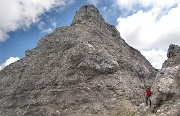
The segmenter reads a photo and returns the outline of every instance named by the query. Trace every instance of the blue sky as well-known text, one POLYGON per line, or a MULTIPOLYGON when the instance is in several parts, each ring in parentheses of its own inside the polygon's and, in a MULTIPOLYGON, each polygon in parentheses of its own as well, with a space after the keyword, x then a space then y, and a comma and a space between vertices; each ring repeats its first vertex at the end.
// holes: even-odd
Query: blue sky
POLYGON ((175 44, 180 45, 180 19, 178 15, 180 12, 180 4, 179 0, 153 0, 149 1, 143 0, 39 0, 0 0, 0 42, 0 70, 9 64, 22 58, 25 56, 25 51, 36 47, 37 42, 44 36, 48 33, 51 33, 55 28, 65 26, 69 26, 72 21, 76 11, 83 5, 92 4, 99 9, 101 14, 107 22, 115 26, 119 30, 122 37, 129 45, 139 50, 151 63, 155 68, 161 68, 162 64, 166 58, 166 54, 169 44, 175 44))

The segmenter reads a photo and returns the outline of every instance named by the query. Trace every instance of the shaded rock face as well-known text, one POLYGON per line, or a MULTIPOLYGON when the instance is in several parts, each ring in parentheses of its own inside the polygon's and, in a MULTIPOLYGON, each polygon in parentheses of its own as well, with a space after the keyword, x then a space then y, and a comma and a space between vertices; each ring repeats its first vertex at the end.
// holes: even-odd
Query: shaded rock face
POLYGON ((119 33, 115 27, 106 23, 95 7, 91 5, 87 5, 80 8, 80 9, 76 14, 71 25, 55 29, 52 33, 45 36, 39 41, 36 48, 26 51, 26 56, 22 59, 4 68, 0 73, 0 114, 3 116, 76 116, 84 115, 82 116, 101 115, 112 115, 121 114, 117 111, 125 105, 121 102, 125 100, 130 104, 138 105, 143 101, 144 85, 146 84, 150 84, 156 75, 157 72, 139 51, 131 47, 121 38, 119 33))
POLYGON ((156 77, 155 81, 153 85, 153 90, 157 92, 153 95, 153 101, 155 110, 157 110, 156 114, 159 116, 163 115, 164 116, 171 116, 169 115, 175 116, 179 116, 180 114, 180 46, 171 44, 169 47, 167 55, 168 58, 164 63, 161 70, 159 72, 156 77))
POLYGON ((178 66, 180 63, 180 46, 171 44, 169 47, 167 55, 168 59, 164 62, 163 67, 165 67, 178 66))

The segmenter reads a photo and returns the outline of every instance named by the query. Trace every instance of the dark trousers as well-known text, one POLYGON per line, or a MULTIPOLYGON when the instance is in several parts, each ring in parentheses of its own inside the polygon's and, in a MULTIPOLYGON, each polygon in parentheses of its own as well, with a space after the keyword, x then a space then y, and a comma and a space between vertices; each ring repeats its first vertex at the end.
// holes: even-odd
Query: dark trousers
POLYGON ((151 101, 150 96, 146 96, 146 105, 148 105, 148 100, 149 102, 151 107, 151 101))

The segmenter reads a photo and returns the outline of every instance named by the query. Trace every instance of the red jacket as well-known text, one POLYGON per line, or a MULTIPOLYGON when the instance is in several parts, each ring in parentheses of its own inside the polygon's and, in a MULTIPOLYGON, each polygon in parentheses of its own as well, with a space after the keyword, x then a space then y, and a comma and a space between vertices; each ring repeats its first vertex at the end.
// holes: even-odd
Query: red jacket
POLYGON ((146 90, 146 96, 151 96, 152 93, 151 90, 147 89, 146 90))

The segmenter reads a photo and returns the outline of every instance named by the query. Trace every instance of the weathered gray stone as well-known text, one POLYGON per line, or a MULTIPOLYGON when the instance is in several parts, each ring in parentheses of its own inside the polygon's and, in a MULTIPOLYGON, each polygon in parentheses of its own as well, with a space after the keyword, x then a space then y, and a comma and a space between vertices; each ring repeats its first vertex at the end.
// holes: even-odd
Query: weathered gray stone
POLYGON ((180 63, 180 46, 172 44, 169 46, 169 47, 167 55, 168 59, 164 62, 163 67, 178 66, 180 63))
POLYGON ((102 16, 100 15, 98 10, 93 5, 88 5, 80 8, 80 9, 76 14, 71 25, 55 29, 52 33, 45 36, 39 41, 36 48, 26 51, 26 56, 22 59, 4 68, 0 73, 0 112, 1 116, 81 116, 101 116, 99 115, 109 116, 116 115, 123 106, 124 100, 133 107, 133 105, 138 105, 143 102, 144 98, 143 94, 144 92, 144 84, 151 84, 156 75, 157 72, 139 51, 131 47, 121 38, 119 33, 115 27, 106 23, 102 16))
POLYGON ((153 99, 154 107, 157 110, 156 115, 159 116, 179 116, 180 114, 180 77, 180 72, 179 74, 180 68, 180 55, 179 50, 180 52, 180 47, 177 45, 170 45, 168 51, 167 56, 168 58, 164 63, 162 67, 162 68, 157 75, 155 80, 153 84, 153 91, 155 91, 155 93, 152 98, 153 99))

